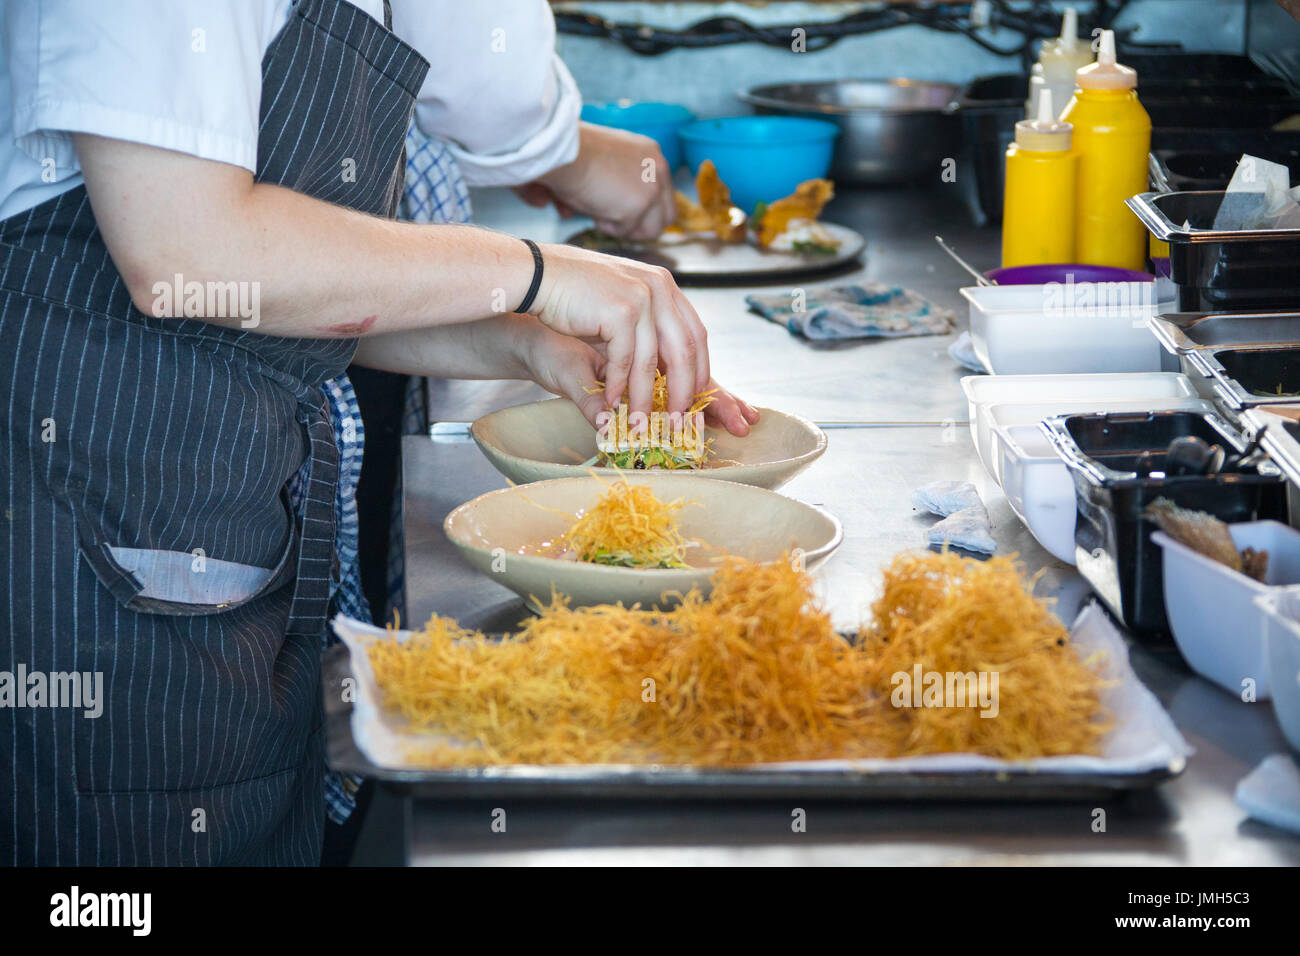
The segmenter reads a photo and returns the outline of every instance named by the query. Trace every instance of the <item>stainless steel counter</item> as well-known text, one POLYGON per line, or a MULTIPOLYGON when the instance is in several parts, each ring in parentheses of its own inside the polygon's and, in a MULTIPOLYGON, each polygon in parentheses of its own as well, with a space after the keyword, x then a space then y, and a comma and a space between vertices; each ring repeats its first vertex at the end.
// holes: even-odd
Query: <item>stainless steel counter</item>
MULTIPOLYGON (((807 804, 807 833, 791 833, 791 805, 766 803, 523 802, 506 807, 506 833, 491 829, 493 806, 476 801, 413 801, 405 813, 408 863, 896 864, 991 863, 1300 864, 1300 840, 1247 820, 1232 798, 1237 781, 1265 756, 1286 748, 1267 704, 1245 705, 1182 668, 1174 659, 1134 648, 1134 665, 1197 750, 1183 776, 1159 789, 1106 803, 1107 832, 1093 833, 1093 804, 807 804)), ((818 576, 818 587, 840 626, 857 624, 877 592, 880 567, 897 551, 923 545, 925 528, 936 519, 916 514, 908 498, 916 486, 937 479, 973 480, 987 503, 1000 550, 1020 553, 1031 568, 1046 568, 1046 582, 1067 621, 1088 591, 1073 569, 1050 558, 1023 528, 974 455, 958 381, 963 373, 945 353, 950 338, 923 338, 816 347, 745 311, 742 288, 691 288, 690 296, 709 328, 716 378, 755 404, 781 408, 821 421, 869 421, 874 427, 831 430, 828 454, 782 491, 832 510, 845 524, 845 544, 818 576)), ((463 563, 441 533, 441 521, 453 506, 506 483, 471 444, 443 444, 412 436, 403 446, 408 606, 416 622, 436 611, 475 627, 506 628, 524 613, 516 596, 463 563)), ((957 291, 966 277, 932 242, 938 231, 980 268, 997 263, 998 233, 973 228, 957 194, 934 189, 855 192, 836 200, 826 217, 855 227, 869 238, 864 268, 831 281, 873 278, 917 289, 965 318, 957 291)), ((540 389, 518 383, 438 383, 431 388, 432 415, 440 420, 469 420, 487 410, 540 397, 540 389)), ((479 220, 543 240, 575 230, 502 194, 476 196, 479 220)))

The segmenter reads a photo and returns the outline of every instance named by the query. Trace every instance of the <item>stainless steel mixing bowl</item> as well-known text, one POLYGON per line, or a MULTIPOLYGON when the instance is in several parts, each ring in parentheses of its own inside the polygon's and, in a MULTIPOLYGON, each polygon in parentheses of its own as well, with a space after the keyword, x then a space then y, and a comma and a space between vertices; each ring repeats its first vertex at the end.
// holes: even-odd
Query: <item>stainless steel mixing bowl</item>
POLYGON ((958 85, 895 78, 891 79, 849 79, 830 81, 763 85, 739 92, 737 96, 759 113, 814 117, 837 123, 841 132, 836 143, 832 177, 836 182, 873 184, 911 182, 931 177, 938 183, 944 158, 956 158, 961 134, 956 105, 958 85))

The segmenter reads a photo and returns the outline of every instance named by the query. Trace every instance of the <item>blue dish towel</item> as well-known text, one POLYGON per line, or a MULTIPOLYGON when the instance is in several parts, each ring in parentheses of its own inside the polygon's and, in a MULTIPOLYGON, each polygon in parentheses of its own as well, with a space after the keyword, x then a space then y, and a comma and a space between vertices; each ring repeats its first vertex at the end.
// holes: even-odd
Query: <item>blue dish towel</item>
POLYGON ((990 518, 975 486, 969 482, 949 480, 932 482, 913 491, 911 504, 919 510, 927 511, 943 518, 927 530, 927 544, 936 547, 950 545, 972 552, 992 554, 998 547, 992 535, 990 518))
POLYGON ((949 334, 956 324, 953 311, 938 306, 911 290, 876 282, 862 284, 810 289, 797 289, 787 294, 754 294, 746 297, 746 303, 753 311, 809 339, 824 340, 949 334))

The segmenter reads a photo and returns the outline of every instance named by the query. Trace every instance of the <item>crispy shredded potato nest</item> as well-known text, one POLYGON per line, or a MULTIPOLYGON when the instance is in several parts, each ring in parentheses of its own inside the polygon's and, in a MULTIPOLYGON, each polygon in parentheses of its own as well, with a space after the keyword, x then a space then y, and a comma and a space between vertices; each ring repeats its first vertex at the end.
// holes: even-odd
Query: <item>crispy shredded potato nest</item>
POLYGON ((849 640, 837 633, 813 596, 810 577, 785 562, 760 565, 729 558, 715 574, 709 599, 694 591, 668 613, 612 606, 569 608, 559 598, 517 634, 499 641, 437 616, 405 643, 376 637, 367 649, 384 708, 430 738, 408 757, 429 767, 541 764, 645 763, 714 766, 842 758, 896 757, 959 752, 1016 760, 1056 755, 1097 753, 1111 721, 1101 702, 1100 661, 1080 659, 1064 628, 1010 558, 973 561, 953 555, 921 552, 900 554, 885 572, 883 593, 859 634, 849 640), (918 662, 925 671, 998 673, 998 716, 982 718, 978 707, 899 707, 890 702, 900 672, 911 673, 918 662))

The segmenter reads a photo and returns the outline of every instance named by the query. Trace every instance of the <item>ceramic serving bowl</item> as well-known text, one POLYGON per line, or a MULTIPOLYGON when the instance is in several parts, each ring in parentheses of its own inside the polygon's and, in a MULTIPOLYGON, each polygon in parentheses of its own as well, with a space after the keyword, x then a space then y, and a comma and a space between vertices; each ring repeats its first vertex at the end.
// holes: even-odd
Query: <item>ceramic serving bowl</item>
POLYGON ((893 184, 922 180, 947 157, 959 155, 961 126, 957 113, 957 86, 902 78, 847 78, 828 81, 780 83, 752 87, 737 94, 759 113, 814 118, 834 123, 840 133, 835 145, 831 177, 838 183, 893 184))
POLYGON ((708 594, 710 577, 723 553, 761 562, 777 560, 797 548, 805 569, 814 570, 837 548, 843 535, 839 521, 825 511, 761 488, 709 480, 696 476, 639 473, 624 476, 632 484, 645 485, 663 501, 682 499, 689 503, 679 513, 682 536, 700 545, 689 549, 687 569, 635 569, 594 564, 549 555, 541 550, 571 526, 572 518, 590 508, 607 489, 609 483, 597 477, 561 478, 489 492, 454 509, 445 520, 443 529, 467 561, 535 605, 547 603, 553 591, 568 596, 573 606, 612 603, 670 606, 677 602, 671 592, 684 593, 695 587, 708 594))
MULTIPOLYGON (((523 483, 566 477, 588 476, 594 471, 612 479, 621 474, 617 469, 594 469, 582 464, 596 454, 596 432, 573 403, 558 398, 506 408, 489 414, 472 423, 472 436, 490 462, 512 482, 523 483)), ((713 440, 713 458, 721 463, 703 469, 659 472, 660 476, 675 480, 701 477, 774 489, 784 484, 822 455, 828 442, 825 433, 804 418, 768 409, 759 409, 761 419, 744 438, 733 436, 724 429, 709 427, 706 434, 713 440)))

